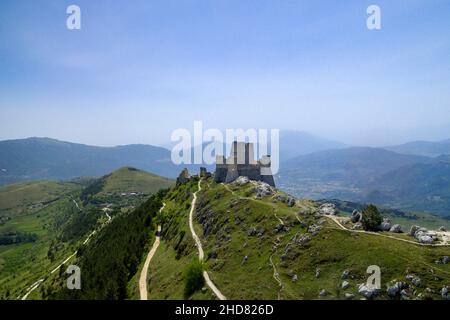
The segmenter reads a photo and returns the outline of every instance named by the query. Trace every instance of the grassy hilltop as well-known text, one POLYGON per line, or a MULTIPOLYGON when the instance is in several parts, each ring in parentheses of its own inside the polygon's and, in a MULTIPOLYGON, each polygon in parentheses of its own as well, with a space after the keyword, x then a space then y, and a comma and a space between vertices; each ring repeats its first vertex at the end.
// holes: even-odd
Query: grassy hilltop
MULTIPOLYGON (((317 215, 318 204, 310 201, 299 201, 292 207, 285 203, 287 196, 279 192, 256 200, 252 182, 242 186, 217 184, 209 180, 202 183, 204 189, 199 194, 195 228, 201 239, 206 258, 203 269, 208 270, 211 279, 228 299, 344 299, 346 294, 361 298, 357 291, 358 284, 367 282, 366 270, 369 265, 379 265, 382 273, 382 289, 378 298, 387 299, 386 288, 393 281, 402 281, 409 284, 408 294, 412 300, 420 294, 424 298, 440 299, 440 288, 450 284, 450 265, 436 265, 435 261, 450 253, 449 247, 424 247, 417 244, 405 242, 398 239, 413 239, 403 234, 389 234, 397 239, 362 233, 355 233, 341 229, 332 219, 317 215), (404 279, 409 274, 421 279, 421 286, 415 286, 404 279), (344 271, 349 271, 349 287, 342 290, 342 275, 344 271), (326 291, 325 295, 319 296, 320 291, 326 291)), ((170 191, 166 199, 166 206, 161 217, 163 229, 161 246, 155 256, 150 269, 149 294, 150 299, 184 299, 185 267, 197 259, 197 250, 187 226, 190 196, 197 188, 195 180, 170 191)), ((210 299, 214 297, 208 289, 194 294, 192 299, 210 299)))

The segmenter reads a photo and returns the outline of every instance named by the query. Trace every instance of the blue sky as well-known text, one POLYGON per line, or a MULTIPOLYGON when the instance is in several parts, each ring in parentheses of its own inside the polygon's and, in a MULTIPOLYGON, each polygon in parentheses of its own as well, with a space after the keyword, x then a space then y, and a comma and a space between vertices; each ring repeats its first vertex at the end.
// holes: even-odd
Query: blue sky
POLYGON ((179 128, 192 129, 194 120, 203 120, 206 128, 275 128, 307 131, 352 144, 382 145, 417 139, 450 139, 450 2, 446 0, 337 1, 243 0, 108 0, 84 1, 42 0, 38 1, 4 0, 0 2, 0 140, 32 136, 43 136, 97 145, 140 143, 158 144, 168 141, 172 130, 179 128), (70 32, 66 27, 66 7, 71 4, 80 5, 82 13, 82 30, 70 32), (382 15, 382 30, 370 32, 366 27, 366 9, 371 4, 380 5, 382 15))

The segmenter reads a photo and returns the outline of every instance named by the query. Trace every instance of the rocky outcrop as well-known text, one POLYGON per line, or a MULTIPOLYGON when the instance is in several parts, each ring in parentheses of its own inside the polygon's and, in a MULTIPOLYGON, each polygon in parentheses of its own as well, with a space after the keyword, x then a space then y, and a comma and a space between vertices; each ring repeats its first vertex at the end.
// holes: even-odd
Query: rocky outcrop
POLYGON ((352 229, 355 230, 363 230, 363 224, 361 222, 357 222, 353 227, 352 229))
POLYGON ((343 272, 341 276, 341 280, 342 279, 344 280, 349 278, 350 272, 347 270, 343 271, 343 272))
POLYGON ((189 182, 190 178, 190 176, 187 168, 186 168, 182 170, 182 171, 179 175, 177 179, 177 185, 181 184, 185 184, 185 183, 189 182))
POLYGON ((360 284, 358 291, 361 295, 368 299, 371 299, 375 297, 379 294, 379 289, 373 286, 365 284, 360 284))
POLYGON ((319 292, 319 296, 324 297, 328 295, 328 292, 324 289, 323 289, 319 292))
POLYGON ((281 194, 277 195, 273 198, 274 202, 279 202, 284 203, 290 207, 292 207, 294 206, 296 202, 295 198, 294 198, 290 196, 280 195, 281 194))
POLYGON ((353 210, 351 217, 351 219, 352 223, 356 223, 361 222, 362 218, 362 213, 356 210, 353 210))
POLYGON ((412 226, 410 230, 409 235, 413 237, 418 241, 423 244, 431 244, 438 239, 436 233, 430 231, 425 228, 424 228, 417 226, 412 226))
POLYGON ((355 295, 351 293, 345 293, 345 295, 344 295, 346 300, 351 300, 355 298, 355 295))
POLYGON ((258 181, 259 182, 255 182, 255 186, 252 190, 252 192, 257 194, 257 197, 261 198, 264 197, 274 195, 276 192, 275 188, 266 183, 258 181))
POLYGON ((347 281, 343 281, 341 285, 341 288, 344 290, 349 288, 350 286, 349 282, 347 281))
POLYGON ((308 232, 315 236, 316 234, 317 236, 318 232, 323 228, 319 225, 313 224, 308 227, 308 232))
POLYGON ((441 290, 441 295, 442 299, 446 300, 450 300, 450 288, 448 286, 444 286, 441 290))
POLYGON ((401 225, 397 224, 396 224, 394 225, 393 225, 389 231, 395 233, 401 233, 403 232, 402 229, 401 225))
POLYGON ((243 176, 241 176, 237 178, 234 182, 234 184, 239 185, 237 186, 242 186, 248 184, 250 180, 248 179, 250 178, 243 176))
POLYGON ((391 224, 390 220, 388 218, 384 218, 382 223, 379 225, 377 229, 381 231, 390 231, 391 227, 392 227, 391 224))
POLYGON ((398 297, 403 289, 407 288, 407 285, 403 282, 395 282, 395 283, 387 288, 387 295, 392 298, 398 297))
POLYGON ((318 213, 322 215, 336 215, 336 208, 335 204, 331 203, 326 203, 322 205, 321 205, 318 210, 318 213))

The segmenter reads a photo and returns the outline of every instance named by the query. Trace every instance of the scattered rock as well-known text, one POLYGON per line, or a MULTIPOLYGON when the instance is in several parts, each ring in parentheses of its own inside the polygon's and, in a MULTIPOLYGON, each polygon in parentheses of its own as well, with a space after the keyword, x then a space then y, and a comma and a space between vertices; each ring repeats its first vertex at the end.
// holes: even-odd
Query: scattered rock
POLYGON ((206 293, 207 292, 207 288, 206 287, 202 287, 201 291, 202 293, 206 293))
POLYGON ((361 222, 362 218, 362 213, 356 210, 353 210, 351 217, 351 219, 352 223, 356 223, 361 222))
POLYGON ((393 285, 388 287, 387 290, 387 295, 393 298, 394 297, 398 296, 403 289, 406 288, 406 284, 402 282, 397 282, 393 285))
POLYGON ((255 186, 252 190, 252 192, 257 194, 257 196, 262 197, 274 195, 276 193, 275 188, 264 182, 258 181, 255 182, 255 186))
POLYGON ((442 263, 445 264, 446 264, 450 263, 450 257, 448 256, 444 256, 442 259, 442 263))
POLYGON ((295 238, 294 242, 302 246, 303 246, 310 242, 311 240, 311 236, 308 234, 304 234, 298 237, 298 236, 293 237, 295 238))
POLYGON ((293 281, 291 282, 297 282, 298 280, 298 276, 295 274, 293 275, 291 280, 293 281))
POLYGON ((416 232, 420 227, 415 225, 413 225, 413 227, 412 225, 408 234, 409 235, 413 237, 414 237, 416 232))
POLYGON ((317 235, 317 233, 323 228, 320 226, 315 224, 308 226, 308 232, 312 234, 313 235, 317 235))
POLYGON ((365 284, 361 284, 358 289, 358 292, 363 296, 368 299, 371 299, 377 296, 379 292, 379 291, 376 287, 369 285, 365 284))
POLYGON ((344 270, 341 276, 341 277, 343 280, 348 279, 349 275, 350 274, 348 270, 344 270))
POLYGON ((413 237, 421 243, 424 244, 430 244, 437 240, 437 236, 436 234, 429 231, 425 228, 424 228, 417 226, 412 226, 410 230, 409 235, 413 237))
POLYGON ((237 178, 234 182, 234 184, 238 185, 240 186, 245 185, 249 183, 249 178, 245 176, 241 176, 237 178))
POLYGON ((393 225, 389 231, 395 233, 401 233, 403 232, 402 229, 401 225, 397 224, 396 224, 394 225, 393 225))
POLYGON ((248 256, 245 256, 243 259, 243 260, 241 264, 242 265, 244 265, 248 260, 248 256))
POLYGON ((441 297, 445 300, 450 300, 449 286, 448 288, 448 286, 444 286, 441 290, 441 297))
POLYGON ((285 203, 290 207, 293 207, 296 203, 296 202, 295 198, 291 197, 288 197, 285 203))
POLYGON ((410 297, 408 293, 404 288, 402 291, 401 289, 400 296, 402 300, 410 300, 410 297))
POLYGON ((355 223, 352 229, 355 230, 362 230, 363 228, 363 224, 361 222, 357 222, 356 225, 355 223))
POLYGON ((326 203, 322 205, 321 205, 318 210, 319 214, 324 215, 336 215, 336 208, 335 204, 331 203, 326 203))
POLYGON ((354 299, 355 297, 355 295, 351 293, 345 293, 345 299, 350 300, 354 299))
POLYGON ((319 278, 321 274, 321 270, 318 268, 317 268, 315 273, 315 277, 318 278, 319 278))
POLYGON ((444 232, 448 231, 447 230, 444 226, 441 226, 439 229, 439 231, 444 232))
POLYGON ((324 289, 323 289, 319 292, 319 296, 323 297, 328 295, 328 292, 324 289))
POLYGON ((279 224, 275 227, 275 231, 277 232, 281 232, 286 231, 286 228, 284 224, 279 224))
POLYGON ((349 288, 350 286, 349 282, 347 281, 343 281, 341 286, 342 290, 343 288, 344 290, 349 288))
POLYGON ((417 287, 420 287, 421 285, 421 279, 418 277, 414 277, 412 280, 412 284, 417 287))
POLYGON ((389 231, 391 228, 391 223, 389 219, 388 218, 384 218, 382 223, 378 227, 379 230, 384 231, 389 231))
POLYGON ((251 237, 252 236, 256 236, 257 232, 257 229, 253 227, 254 228, 250 228, 247 232, 247 235, 251 237))

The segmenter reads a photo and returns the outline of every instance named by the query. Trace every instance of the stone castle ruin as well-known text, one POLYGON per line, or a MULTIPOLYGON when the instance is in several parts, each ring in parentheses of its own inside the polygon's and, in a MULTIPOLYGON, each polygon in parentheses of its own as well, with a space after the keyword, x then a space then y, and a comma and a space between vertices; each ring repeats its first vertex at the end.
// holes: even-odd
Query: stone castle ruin
POLYGON ((238 177, 243 176, 247 177, 251 180, 264 182, 275 188, 275 184, 271 170, 271 161, 269 155, 263 156, 260 160, 256 161, 254 157, 254 147, 253 143, 238 142, 234 140, 232 147, 230 157, 226 158, 223 156, 216 156, 216 169, 214 177, 215 181, 221 183, 230 183, 236 180, 238 177))

